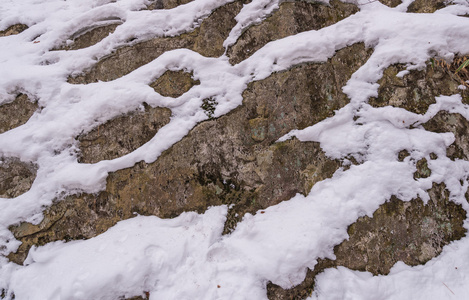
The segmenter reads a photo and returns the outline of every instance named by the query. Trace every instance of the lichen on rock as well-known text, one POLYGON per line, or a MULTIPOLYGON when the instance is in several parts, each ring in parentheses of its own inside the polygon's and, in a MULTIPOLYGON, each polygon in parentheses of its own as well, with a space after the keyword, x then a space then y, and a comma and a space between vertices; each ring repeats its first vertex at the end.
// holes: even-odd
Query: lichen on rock
POLYGON ((95 163, 104 160, 108 160, 116 158, 132 152, 151 139, 157 132, 160 128, 169 123, 171 113, 170 109, 158 107, 154 108, 144 103, 144 111, 135 111, 113 119, 102 125, 98 126, 89 132, 78 137, 80 153, 79 154, 79 162, 86 163, 95 163))
POLYGON ((37 104, 30 101, 27 95, 23 94, 19 94, 14 101, 0 105, 0 133, 2 133, 24 124, 25 124, 38 108, 37 104))

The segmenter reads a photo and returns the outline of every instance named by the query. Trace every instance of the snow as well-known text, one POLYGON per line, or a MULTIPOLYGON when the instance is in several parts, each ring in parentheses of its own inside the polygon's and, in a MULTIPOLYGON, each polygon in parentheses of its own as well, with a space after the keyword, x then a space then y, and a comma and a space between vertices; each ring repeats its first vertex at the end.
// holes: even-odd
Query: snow
MULTIPOLYGON (((469 210, 464 194, 468 186, 469 162, 446 158, 446 147, 454 141, 453 134, 427 132, 420 126, 441 110, 459 113, 469 121, 469 107, 461 103, 461 96, 440 96, 423 116, 397 108, 374 108, 367 104, 368 97, 377 95, 378 81, 387 66, 397 63, 407 64, 408 70, 422 68, 432 55, 450 59, 457 53, 469 53, 469 18, 458 17, 469 12, 469 4, 462 0, 433 14, 409 14, 404 12, 411 1, 405 1, 393 10, 377 2, 362 3, 358 13, 321 30, 305 32, 269 43, 241 63, 231 67, 226 56, 208 58, 186 49, 170 51, 129 74, 110 82, 99 82, 86 85, 73 85, 66 82, 68 74, 78 74, 119 47, 158 36, 174 36, 194 29, 213 10, 231 1, 213 0, 197 0, 170 10, 141 11, 148 2, 143 0, 98 1, 84 0, 25 0, 21 1, 3 0, 0 6, 0 31, 16 23, 26 23, 30 28, 18 35, 0 38, 0 101, 10 102, 18 91, 26 93, 42 107, 27 123, 0 135, 0 154, 39 164, 36 181, 28 192, 14 199, 0 199, 0 247, 2 256, 16 250, 19 244, 7 228, 21 221, 40 222, 44 208, 59 194, 82 192, 94 193, 104 189, 108 173, 131 166, 139 161, 154 162, 160 154, 182 138, 198 123, 208 118, 200 107, 202 100, 211 97, 218 102, 214 116, 224 115, 242 103, 242 93, 249 83, 300 63, 327 61, 337 50, 361 41, 374 50, 367 63, 354 73, 343 90, 352 101, 332 117, 306 129, 292 131, 280 140, 295 136, 302 141, 317 141, 329 157, 344 160, 352 154, 363 163, 347 170, 339 169, 332 178, 315 184, 307 196, 299 195, 255 215, 247 215, 232 234, 223 236, 222 232, 227 206, 213 207, 203 214, 187 213, 170 220, 140 216, 120 222, 106 232, 90 240, 52 243, 31 250, 24 266, 19 266, 0 256, 0 286, 18 299, 115 299, 120 296, 132 297, 148 291, 151 299, 266 299, 266 282, 271 281, 287 289, 303 281, 307 267, 314 268, 318 258, 334 258, 333 247, 348 237, 346 229, 361 216, 370 215, 393 194, 406 201, 418 196, 425 200, 432 182, 445 182, 453 200, 469 210), (94 164, 78 164, 76 156, 76 136, 121 114, 141 108, 143 102, 173 110, 171 122, 159 130, 152 140, 128 155, 94 164), (168 70, 190 70, 201 83, 176 99, 158 95, 147 85, 168 70), (114 22, 122 24, 110 35, 94 46, 74 51, 51 51, 85 28, 114 22), (431 177, 413 180, 416 160, 428 156, 433 151, 439 158, 429 162, 432 172, 431 177), (399 163, 397 153, 403 149, 411 149, 411 156, 399 163)), ((443 253, 422 266, 410 267, 398 262, 387 277, 342 268, 326 270, 318 279, 313 299, 461 299, 469 288, 469 264, 465 258, 469 253, 469 240, 464 238, 445 247, 443 253)), ((237 23, 224 43, 225 47, 233 44, 245 28, 262 20, 278 7, 279 1, 255 0, 245 6, 236 18, 237 23)))

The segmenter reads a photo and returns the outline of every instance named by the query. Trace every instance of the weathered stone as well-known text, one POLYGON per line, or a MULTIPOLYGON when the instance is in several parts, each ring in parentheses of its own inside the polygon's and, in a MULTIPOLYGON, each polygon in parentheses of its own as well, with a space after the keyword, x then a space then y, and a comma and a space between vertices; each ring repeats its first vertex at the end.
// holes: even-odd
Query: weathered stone
POLYGON ((110 34, 114 32, 117 27, 120 23, 116 24, 111 24, 104 26, 89 28, 82 30, 70 38, 73 42, 70 44, 62 47, 61 50, 76 50, 84 48, 89 47, 99 42, 110 34))
POLYGON ((403 162, 406 157, 410 156, 410 153, 405 149, 403 150, 401 150, 398 154, 398 160, 401 162, 403 162))
POLYGON ((0 31, 0 37, 8 36, 18 34, 22 32, 27 29, 28 29, 28 26, 23 24, 16 24, 9 27, 5 30, 4 31, 0 31))
POLYGON ((332 0, 329 5, 318 2, 308 2, 304 1, 286 2, 281 3, 279 9, 261 23, 250 27, 243 33, 235 44, 228 49, 227 54, 230 58, 230 63, 236 64, 249 57, 263 46, 269 42, 305 31, 312 30, 317 30, 331 25, 357 12, 358 8, 354 5, 341 2, 337 0, 332 0))
POLYGON ((403 2, 400 0, 379 0, 380 3, 381 1, 381 3, 393 8, 397 6, 403 2))
MULTIPOLYGON (((291 198, 297 193, 307 194, 315 183, 331 176, 339 168, 339 162, 328 159, 321 150, 318 143, 302 142, 294 139, 279 143, 274 142, 293 129, 312 125, 332 115, 334 110, 343 106, 349 101, 340 89, 348 79, 366 60, 370 54, 361 43, 340 50, 326 63, 300 65, 284 72, 275 73, 264 80, 251 83, 244 93, 243 105, 224 116, 198 124, 189 134, 160 156, 156 162, 149 164, 141 162, 130 168, 111 173, 107 179, 106 190, 97 195, 87 195, 73 196, 56 203, 45 212, 46 219, 38 225, 22 224, 12 229, 14 233, 23 243, 17 253, 9 255, 11 260, 21 263, 31 245, 64 239, 88 238, 103 232, 120 220, 131 218, 136 213, 143 215, 155 215, 165 218, 174 217, 185 211, 204 211, 211 205, 232 204, 225 225, 225 233, 230 232, 247 212, 252 213, 291 198), (253 129, 265 132, 262 139, 253 138, 253 129), (251 121, 258 118, 264 119, 262 125, 251 121), (341 71, 334 75, 336 68, 341 71)), ((102 124, 100 133, 109 130, 110 124, 102 124)), ((108 136, 119 137, 116 131, 108 136)), ((124 136, 133 136, 132 131, 124 136)))
POLYGON ((83 74, 75 77, 69 77, 68 82, 78 84, 95 82, 98 81, 111 81, 129 73, 137 68, 150 62, 158 57, 166 51, 182 48, 186 48, 191 49, 205 56, 216 57, 221 56, 224 52, 223 42, 227 37, 231 29, 237 22, 233 19, 241 9, 245 0, 240 0, 223 6, 215 10, 209 17, 204 20, 200 26, 191 32, 180 35, 176 37, 157 38, 142 42, 129 46, 117 49, 114 53, 98 61, 97 64, 83 74))
POLYGON ((154 0, 149 6, 148 4, 148 8, 149 10, 162 9, 171 9, 181 5, 186 4, 194 0, 154 0))
POLYGON ((410 4, 408 8, 407 12, 412 13, 434 13, 435 11, 443 8, 446 7, 449 2, 450 1, 442 0, 416 0, 410 4))
POLYGON ((413 178, 416 180, 420 178, 428 178, 431 174, 431 169, 429 169, 427 160, 425 159, 427 158, 423 158, 416 162, 416 171, 414 174, 413 178))
POLYGON ((30 188, 36 176, 37 169, 37 165, 27 162, 23 162, 17 158, 5 158, 0 157, 0 198, 13 198, 18 196, 28 191, 30 188))
POLYGON ((189 90, 193 86, 201 83, 197 80, 193 80, 191 73, 180 71, 167 71, 150 85, 154 90, 163 96, 176 98, 180 96, 189 90))
POLYGON ((20 93, 13 102, 7 103, 0 106, 0 133, 10 130, 26 123, 38 108, 37 104, 30 101, 26 95, 20 93))
POLYGON ((446 132, 452 132, 455 137, 455 141, 447 149, 447 156, 452 159, 462 159, 469 160, 469 122, 462 115, 458 114, 450 113, 446 111, 440 111, 431 119, 422 126, 427 130, 439 133, 446 132))
POLYGON ((303 299, 310 295, 314 285, 314 277, 325 269, 331 267, 344 266, 353 270, 366 271, 370 272, 374 275, 387 275, 392 267, 396 262, 401 261, 411 266, 423 264, 440 254, 444 246, 465 236, 467 230, 462 226, 466 217, 466 213, 462 206, 449 200, 449 193, 445 188, 445 184, 434 184, 429 191, 430 199, 426 205, 419 199, 415 199, 409 202, 400 201, 394 196, 374 213, 372 218, 366 216, 359 219, 348 228, 349 238, 333 249, 337 260, 320 259, 314 270, 309 270, 304 282, 298 286, 289 290, 284 290, 273 284, 268 285, 269 299, 303 299))
POLYGON ((461 94, 465 101, 469 101, 469 93, 463 90, 458 89, 459 83, 441 66, 434 64, 429 64, 423 71, 412 70, 401 78, 396 76, 400 72, 405 70, 405 65, 394 65, 389 67, 384 71, 383 76, 378 82, 380 85, 377 98, 370 98, 369 102, 372 106, 379 107, 390 105, 396 107, 400 107, 412 112, 421 114, 425 113, 431 104, 436 103, 435 97, 442 95, 452 95, 457 93, 461 94))
POLYGON ((161 127, 169 123, 171 112, 168 108, 153 108, 145 104, 145 111, 136 111, 113 119, 104 124, 97 127, 88 133, 79 136, 80 146, 80 151, 79 162, 88 163, 95 163, 104 160, 108 160, 116 158, 132 152, 151 139, 161 127))

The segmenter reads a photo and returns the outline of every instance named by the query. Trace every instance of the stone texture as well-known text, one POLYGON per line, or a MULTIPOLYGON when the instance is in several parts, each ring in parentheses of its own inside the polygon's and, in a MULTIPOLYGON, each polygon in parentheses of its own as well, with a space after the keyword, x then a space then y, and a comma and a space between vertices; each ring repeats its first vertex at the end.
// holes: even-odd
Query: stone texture
POLYGON ((82 30, 70 38, 73 42, 70 44, 62 47, 61 50, 76 50, 85 48, 93 45, 99 42, 113 32, 121 23, 111 24, 103 26, 82 30))
POLYGON ((230 63, 236 64, 249 57, 269 42, 305 31, 312 30, 317 30, 331 25, 357 12, 358 8, 354 5, 341 2, 337 0, 331 0, 330 6, 317 2, 308 2, 304 1, 286 2, 281 3, 279 9, 261 23, 250 27, 243 33, 235 44, 228 49, 227 54, 230 58, 230 63))
POLYGON ((369 102, 372 106, 379 107, 390 105, 396 107, 400 107, 415 113, 424 114, 432 103, 436 103, 435 96, 446 95, 461 94, 465 102, 469 102, 469 92, 458 89, 460 83, 451 75, 449 70, 438 65, 429 63, 425 70, 413 70, 401 78, 395 76, 400 72, 406 69, 404 65, 394 65, 389 67, 384 71, 383 76, 378 82, 380 85, 377 98, 370 98, 369 102))
POLYGON ((400 0, 379 0, 380 3, 381 1, 381 3, 393 8, 397 6, 403 2, 400 0))
POLYGON ((191 73, 180 71, 167 71, 150 85, 156 92, 163 96, 176 98, 180 96, 189 90, 193 86, 201 83, 197 80, 193 80, 191 73))
POLYGON ((0 157, 0 198, 13 198, 18 196, 28 191, 30 188, 36 176, 37 169, 37 165, 27 162, 23 162, 17 158, 6 157, 0 157))
POLYGON ((182 48, 187 48, 209 57, 219 57, 224 53, 223 42, 236 22, 234 18, 240 11, 245 0, 240 0, 221 7, 215 10, 209 17, 204 20, 200 26, 191 32, 174 37, 157 38, 142 42, 129 46, 117 49, 114 53, 99 61, 89 70, 78 76, 70 76, 68 82, 77 84, 88 83, 99 81, 111 81, 129 73, 139 67, 152 61, 167 51, 182 48))
POLYGON ((314 270, 308 270, 305 281, 294 289, 284 290, 272 284, 268 286, 269 299, 303 299, 309 296, 314 287, 314 277, 326 268, 342 266, 355 270, 370 272, 374 275, 387 275, 394 264, 400 261, 412 266, 423 264, 434 257, 440 254, 444 246, 455 240, 459 240, 466 235, 466 229, 462 226, 467 214, 462 206, 449 201, 449 193, 445 188, 444 184, 434 184, 429 191, 430 199, 426 205, 419 199, 415 199, 408 202, 401 201, 394 196, 374 213, 372 218, 366 216, 359 219, 348 228, 349 239, 334 248, 336 260, 320 259, 314 270))
POLYGON ((16 24, 9 27, 3 31, 0 31, 0 37, 8 36, 18 34, 22 32, 27 29, 28 29, 28 26, 23 24, 16 24))
POLYGON ((451 1, 443 0, 416 0, 410 4, 408 8, 407 12, 412 13, 433 13, 437 10, 438 10, 447 6, 447 4, 451 1))
MULTIPOLYGON (((120 220, 131 218, 136 213, 143 215, 155 215, 165 218, 175 217, 184 211, 204 212, 211 205, 232 204, 225 226, 225 233, 231 232, 246 212, 252 213, 291 198, 297 193, 306 194, 315 183, 331 176, 339 166, 339 162, 328 159, 321 150, 318 143, 302 142, 294 139, 279 143, 273 143, 292 129, 310 126, 332 115, 334 110, 346 105, 349 99, 339 89, 366 60, 370 54, 361 43, 340 50, 326 63, 301 65, 284 72, 275 73, 264 80, 251 83, 243 94, 244 100, 243 105, 224 116, 198 124, 189 134, 160 156, 156 162, 149 164, 141 162, 131 168, 120 170, 108 176, 106 190, 97 195, 72 196, 53 205, 45 211, 45 219, 38 225, 24 223, 11 229, 23 243, 17 253, 9 256, 11 260, 21 264, 32 244, 41 244, 55 240, 89 238, 103 232, 120 220)), ((114 123, 109 122, 101 126, 100 132, 120 132, 113 127, 122 126, 119 121, 114 123)), ((82 161, 92 161, 97 153, 83 153, 82 161)), ((126 133, 127 137, 135 133, 126 133)))
POLYGON ((136 111, 116 118, 111 120, 106 123, 95 128, 91 131, 78 137, 80 143, 79 148, 80 149, 79 162, 88 163, 95 163, 104 160, 108 160, 116 158, 132 152, 151 139, 161 127, 169 123, 171 112, 168 108, 153 108, 144 103, 145 111, 136 111))
POLYGON ((447 149, 447 156, 452 159, 462 159, 469 160, 469 122, 462 115, 450 113, 446 111, 440 111, 430 120, 422 125, 426 130, 435 132, 439 133, 446 132, 452 132, 455 137, 455 141, 447 149))
POLYGON ((148 8, 149 10, 162 9, 171 9, 181 5, 186 4, 194 0, 154 0, 149 6, 148 4, 148 8))
POLYGON ((30 101, 26 95, 20 93, 13 102, 8 103, 0 105, 0 134, 7 131, 26 123, 38 108, 37 104, 30 101))

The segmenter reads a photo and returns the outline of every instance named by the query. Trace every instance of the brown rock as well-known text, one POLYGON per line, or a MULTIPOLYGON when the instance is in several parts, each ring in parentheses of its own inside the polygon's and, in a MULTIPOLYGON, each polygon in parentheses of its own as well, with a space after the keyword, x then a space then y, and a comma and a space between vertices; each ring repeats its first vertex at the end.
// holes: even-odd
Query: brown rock
POLYGON ((216 57, 220 56, 224 53, 223 42, 236 22, 234 18, 241 9, 244 2, 242 0, 225 5, 217 9, 207 18, 202 22, 201 26, 190 32, 174 37, 157 38, 142 42, 129 46, 117 49, 113 54, 97 62, 97 64, 83 74, 75 77, 69 77, 69 82, 76 84, 89 83, 99 81, 111 81, 127 74, 141 66, 150 62, 158 57, 165 52, 176 49, 185 48, 191 49, 205 56, 216 57))
POLYGON ((156 81, 149 85, 158 93, 163 96, 168 97, 173 97, 175 98, 180 96, 189 90, 193 86, 201 83, 197 80, 193 80, 191 73, 180 71, 166 71, 163 75, 159 77, 156 81))
POLYGON ((30 101, 26 95, 20 93, 13 102, 8 103, 0 105, 0 133, 10 130, 21 125, 25 124, 38 108, 37 104, 30 101))
POLYGON ((320 259, 312 272, 308 270, 305 282, 289 290, 285 290, 273 284, 268 284, 268 293, 269 299, 304 299, 310 295, 314 287, 314 277, 327 268, 341 266, 354 270, 367 271, 375 275, 387 275, 392 267, 396 262, 401 261, 411 266, 423 264, 440 254, 444 246, 455 240, 459 240, 466 235, 466 229, 462 226, 467 214, 462 206, 449 200, 449 193, 445 188, 444 184, 434 184, 429 191, 430 200, 425 206, 419 198, 406 202, 400 201, 394 196, 374 213, 372 218, 366 216, 359 219, 348 228, 349 238, 333 249, 337 260, 320 259))
POLYGON ((69 39, 74 41, 70 44, 61 48, 61 50, 76 50, 85 48, 93 45, 99 42, 110 34, 114 32, 115 30, 121 23, 117 23, 115 24, 111 24, 103 26, 87 28, 83 29, 76 33, 69 39))
POLYGON ((0 157, 0 198, 13 198, 18 196, 28 191, 30 188, 36 176, 38 166, 32 163, 23 162, 17 158, 5 158, 0 157))
POLYGON ((250 56, 269 42, 305 31, 312 30, 317 30, 331 25, 357 12, 358 8, 354 5, 341 2, 336 0, 331 0, 330 6, 317 2, 298 1, 281 3, 279 9, 261 23, 250 27, 243 33, 235 44, 228 49, 227 54, 230 58, 230 63, 237 64, 250 56))
POLYGON ((161 127, 169 123, 171 112, 168 108, 153 108, 145 104, 145 111, 136 111, 113 119, 85 134, 79 136, 80 146, 80 153, 79 162, 88 163, 95 163, 104 160, 108 160, 116 158, 132 152, 151 139, 161 127))
POLYGON ((16 24, 9 27, 5 30, 4 31, 0 31, 0 37, 8 36, 18 34, 22 32, 27 29, 28 29, 28 26, 23 24, 16 24))

